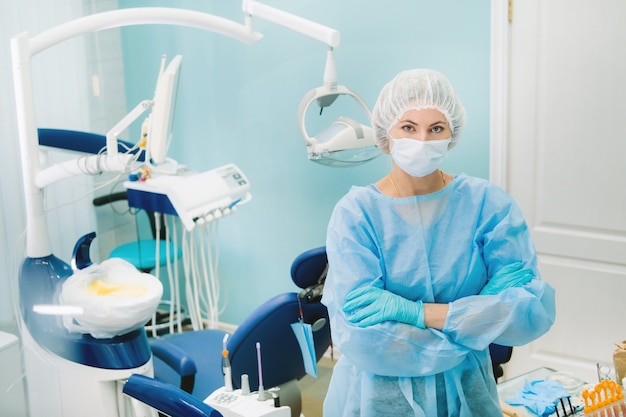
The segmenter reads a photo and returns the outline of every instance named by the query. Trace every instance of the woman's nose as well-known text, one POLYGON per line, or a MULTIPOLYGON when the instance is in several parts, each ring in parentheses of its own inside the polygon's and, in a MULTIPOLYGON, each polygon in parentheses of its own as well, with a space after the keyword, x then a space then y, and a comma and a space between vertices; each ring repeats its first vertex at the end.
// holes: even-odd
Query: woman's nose
POLYGON ((416 139, 421 141, 425 141, 428 140, 428 133, 423 131, 418 131, 412 136, 416 139))

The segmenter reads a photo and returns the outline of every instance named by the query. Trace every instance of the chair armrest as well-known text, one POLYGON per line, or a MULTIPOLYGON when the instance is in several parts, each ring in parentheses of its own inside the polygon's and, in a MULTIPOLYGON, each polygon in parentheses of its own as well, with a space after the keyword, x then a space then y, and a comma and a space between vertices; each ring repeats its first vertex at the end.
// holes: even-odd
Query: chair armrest
POLYGON ((136 374, 132 374, 128 379, 123 388, 124 393, 172 417, 224 417, 221 413, 211 407, 188 393, 170 384, 159 381, 144 375, 136 374))
POLYGON ((188 393, 193 391, 197 369, 196 365, 192 358, 181 349, 175 345, 166 341, 159 339, 152 339, 150 343, 153 355, 161 360, 181 377, 180 388, 188 393))

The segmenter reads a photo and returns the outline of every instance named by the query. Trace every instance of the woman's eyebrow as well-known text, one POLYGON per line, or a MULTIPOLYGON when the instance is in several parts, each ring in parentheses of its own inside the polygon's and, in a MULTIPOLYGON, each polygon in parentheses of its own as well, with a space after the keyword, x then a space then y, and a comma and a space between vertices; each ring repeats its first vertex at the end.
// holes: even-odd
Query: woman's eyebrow
MULTIPOLYGON (((400 120, 399 123, 407 123, 411 124, 415 126, 418 126, 419 124, 409 119, 402 119, 404 120, 400 120)), ((439 124, 443 124, 447 125, 448 124, 447 121, 443 120, 438 121, 434 122, 428 126, 431 127, 439 124)))

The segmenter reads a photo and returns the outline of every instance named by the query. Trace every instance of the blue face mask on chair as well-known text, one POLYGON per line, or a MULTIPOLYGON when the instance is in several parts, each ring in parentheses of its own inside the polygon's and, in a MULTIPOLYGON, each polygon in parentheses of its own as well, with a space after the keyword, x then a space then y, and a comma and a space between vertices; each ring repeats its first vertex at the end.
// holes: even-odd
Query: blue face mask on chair
POLYGON ((302 352, 303 361, 306 373, 316 378, 317 376, 317 363, 314 343, 312 325, 300 321, 290 324, 295 335, 302 352))
POLYGON ((423 177, 433 172, 437 169, 448 154, 448 149, 451 139, 425 141, 409 138, 401 138, 399 139, 391 138, 393 145, 390 152, 392 158, 396 165, 403 169, 408 174, 415 177, 423 177))

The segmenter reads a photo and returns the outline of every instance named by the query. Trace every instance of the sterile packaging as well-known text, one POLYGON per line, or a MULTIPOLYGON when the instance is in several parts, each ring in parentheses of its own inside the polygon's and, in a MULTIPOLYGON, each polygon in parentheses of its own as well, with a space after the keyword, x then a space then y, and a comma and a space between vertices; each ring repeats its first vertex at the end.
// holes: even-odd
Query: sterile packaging
POLYGON ((621 342, 616 342, 617 349, 613 352, 613 359, 615 371, 616 373, 617 381, 622 381, 626 376, 626 340, 621 342))
POLYGON ((63 283, 60 299, 60 303, 67 306, 78 307, 83 310, 82 314, 73 316, 64 316, 64 326, 70 331, 90 334, 96 338, 109 338, 127 333, 142 326, 152 317, 159 305, 163 291, 163 287, 161 283, 155 276, 138 271, 131 263, 119 258, 111 258, 99 264, 93 264, 86 268, 76 271, 63 283))

